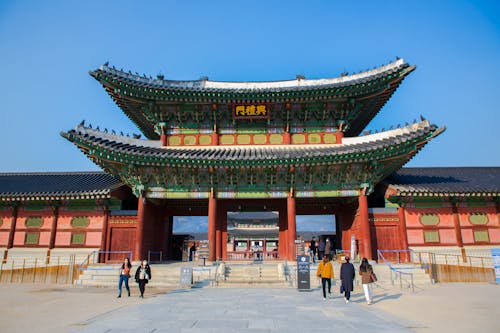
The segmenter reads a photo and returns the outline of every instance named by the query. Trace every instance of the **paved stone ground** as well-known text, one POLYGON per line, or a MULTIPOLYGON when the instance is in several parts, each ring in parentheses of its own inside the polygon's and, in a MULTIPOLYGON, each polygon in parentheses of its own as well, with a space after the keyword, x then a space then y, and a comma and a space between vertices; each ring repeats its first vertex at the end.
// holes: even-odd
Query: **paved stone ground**
MULTIPOLYGON (((482 283, 474 284, 457 283, 453 284, 439 284, 423 289, 417 289, 415 293, 378 285, 374 290, 374 305, 366 306, 361 289, 357 287, 350 304, 346 304, 336 292, 334 300, 322 301, 321 291, 316 287, 312 292, 299 292, 295 289, 208 288, 185 290, 176 290, 147 288, 145 299, 138 298, 137 286, 133 286, 131 297, 116 298, 116 288, 79 288, 57 285, 17 284, 0 284, 0 293, 3 303, 0 313, 0 332, 18 333, 33 332, 41 333, 68 332, 80 333, 91 332, 247 332, 331 332, 346 328, 351 331, 384 332, 479 332, 483 333, 500 332, 500 286, 482 283)), ((338 284, 333 289, 338 292, 338 284)))
POLYGON ((309 332, 319 332, 345 330, 351 332, 361 331, 370 332, 410 332, 400 320, 392 319, 387 315, 382 318, 358 296, 348 304, 338 295, 325 301, 318 290, 310 292, 300 292, 295 289, 285 289, 205 288, 203 289, 177 290, 152 298, 145 298, 142 303, 129 306, 96 316, 80 324, 80 328, 73 330, 78 333, 89 332, 180 332, 184 333, 207 332, 309 332))

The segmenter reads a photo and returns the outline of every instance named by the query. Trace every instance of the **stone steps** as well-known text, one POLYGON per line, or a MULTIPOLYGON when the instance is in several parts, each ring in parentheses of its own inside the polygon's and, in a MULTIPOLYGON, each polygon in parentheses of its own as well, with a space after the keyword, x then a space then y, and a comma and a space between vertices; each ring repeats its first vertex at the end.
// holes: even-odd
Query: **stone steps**
MULTIPOLYGON (((215 275, 215 268, 211 267, 198 267, 193 264, 188 264, 184 262, 175 262, 168 264, 151 264, 152 278, 147 285, 150 287, 169 287, 176 288, 180 287, 180 275, 181 267, 188 266, 193 267, 193 282, 200 284, 209 284, 206 281, 210 280, 215 275)), ((119 280, 118 272, 121 265, 113 264, 95 264, 89 266, 83 270, 75 284, 81 286, 89 286, 116 287, 119 280)), ((138 264, 133 263, 129 285, 136 285, 134 277, 138 264)))
POLYGON ((227 264, 226 262, 224 269, 224 276, 217 281, 217 285, 222 287, 227 286, 257 286, 255 287, 287 286, 287 281, 280 273, 277 263, 269 264, 227 264))
MULTIPOLYGON (((217 286, 223 287, 228 286, 247 286, 264 287, 268 286, 283 287, 293 286, 296 279, 296 272, 294 263, 288 263, 287 275, 283 263, 247 264, 222 263, 219 267, 219 273, 215 274, 217 266, 200 267, 185 262, 177 263, 151 265, 153 278, 147 285, 151 287, 167 287, 178 288, 180 284, 180 271, 183 266, 193 266, 193 281, 199 285, 212 285, 215 281, 217 286)), ((95 264, 88 267, 84 270, 75 284, 83 286, 93 286, 116 287, 118 283, 118 272, 120 265, 95 264)), ((391 267, 386 264, 373 264, 374 271, 378 278, 377 285, 384 286, 407 286, 411 284, 410 276, 406 274, 401 274, 401 281, 399 274, 391 273, 391 267)), ((427 273, 417 265, 393 265, 393 268, 413 275, 413 282, 416 287, 425 287, 431 285, 432 281, 427 273)), ((310 274, 311 288, 318 284, 316 275, 317 264, 310 267, 310 274)), ((334 262, 334 278, 337 284, 340 276, 340 264, 334 262)), ((129 281, 129 285, 136 285, 133 276, 138 265, 134 264, 132 268, 132 277, 129 281)), ((357 277, 355 281, 355 285, 362 285, 358 272, 359 264, 355 263, 357 277)))

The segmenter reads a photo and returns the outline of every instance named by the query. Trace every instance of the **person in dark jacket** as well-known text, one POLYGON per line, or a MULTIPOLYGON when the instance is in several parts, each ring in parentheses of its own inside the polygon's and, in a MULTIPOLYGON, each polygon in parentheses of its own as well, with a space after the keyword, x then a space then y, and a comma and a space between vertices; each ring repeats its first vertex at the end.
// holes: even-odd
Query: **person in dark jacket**
POLYGON ((196 248, 195 243, 193 243, 189 250, 189 261, 193 261, 194 255, 196 251, 196 248))
POLYGON ((144 296, 145 286, 152 277, 150 267, 147 261, 148 260, 143 260, 141 266, 138 267, 135 274, 135 281, 139 284, 140 296, 142 299, 144 296))
POLYGON ((355 276, 355 269, 353 265, 349 262, 350 258, 347 256, 345 257, 345 261, 346 262, 341 265, 340 274, 340 278, 342 282, 341 285, 341 292, 343 290, 346 303, 349 303, 350 295, 353 290, 353 284, 355 276))
POLYGON ((312 259, 313 263, 315 263, 315 259, 317 249, 315 237, 312 237, 309 248, 310 248, 310 255, 312 259))

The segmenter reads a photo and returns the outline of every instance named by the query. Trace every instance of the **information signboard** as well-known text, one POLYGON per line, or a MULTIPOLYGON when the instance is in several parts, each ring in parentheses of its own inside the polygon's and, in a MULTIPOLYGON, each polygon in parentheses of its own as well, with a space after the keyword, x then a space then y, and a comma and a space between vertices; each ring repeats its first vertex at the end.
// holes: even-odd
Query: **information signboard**
POLYGON ((185 287, 191 287, 193 283, 193 271, 192 267, 181 267, 180 282, 180 286, 185 287))
POLYGON ((298 290, 310 290, 310 264, 309 260, 310 260, 309 256, 299 255, 301 256, 297 256, 297 284, 298 290))
POLYGON ((207 240, 201 240, 199 243, 198 250, 197 248, 198 258, 203 260, 203 266, 205 266, 205 260, 209 258, 209 241, 207 240))

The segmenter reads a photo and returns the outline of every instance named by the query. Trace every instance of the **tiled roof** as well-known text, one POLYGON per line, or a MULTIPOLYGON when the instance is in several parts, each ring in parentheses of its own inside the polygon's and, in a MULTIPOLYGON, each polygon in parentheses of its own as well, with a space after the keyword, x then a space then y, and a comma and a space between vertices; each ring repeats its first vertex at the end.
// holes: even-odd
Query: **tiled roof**
MULTIPOLYGON (((125 72, 105 65, 90 73, 104 88, 129 119, 134 122, 147 138, 157 140, 160 136, 159 123, 164 123, 166 128, 179 126, 176 122, 191 122, 200 115, 204 118, 208 116, 207 121, 216 124, 227 115, 229 108, 237 104, 262 103, 275 105, 270 107, 275 115, 283 121, 285 118, 283 108, 287 105, 301 105, 301 111, 317 108, 321 103, 326 112, 332 115, 328 118, 332 126, 337 126, 336 121, 345 122, 349 125, 345 129, 346 136, 355 136, 359 134, 387 102, 402 82, 417 66, 407 64, 402 58, 386 65, 360 73, 332 78, 308 80, 300 77, 295 80, 266 82, 221 82, 205 79, 188 81, 166 80, 161 76, 153 78, 125 72), (177 112, 186 113, 187 118, 178 116, 177 112), (219 116, 214 115, 214 110, 219 116)), ((291 117, 300 117, 293 111, 291 117)))
POLYGON ((192 91, 220 91, 242 93, 252 91, 258 92, 270 91, 274 92, 278 91, 299 90, 311 90, 319 88, 339 87, 368 82, 382 76, 397 72, 410 66, 403 59, 399 59, 386 65, 367 71, 335 78, 317 79, 305 79, 299 77, 294 80, 261 82, 233 82, 211 81, 207 79, 193 80, 166 80, 161 77, 153 78, 127 72, 110 67, 106 64, 101 66, 95 71, 90 71, 91 75, 96 78, 102 74, 146 88, 192 91))
POLYGON ((68 199, 80 199, 109 198, 110 192, 120 187, 123 183, 111 176, 103 172, 62 172, 58 173, 0 173, 0 201, 17 200, 21 198, 25 200, 68 199))
POLYGON ((500 193, 500 167, 436 167, 434 168, 404 168, 394 173, 385 180, 389 187, 397 191, 397 195, 402 196, 423 196, 431 194, 447 194, 458 195, 477 194, 498 196, 500 193))
POLYGON ((160 142, 126 138, 119 136, 105 133, 79 125, 75 130, 61 133, 61 135, 76 145, 87 154, 102 160, 108 160, 123 163, 133 162, 138 165, 183 165, 190 167, 197 164, 201 166, 246 165, 253 165, 257 163, 265 165, 276 164, 284 165, 332 162, 365 161, 392 157, 402 154, 396 149, 386 149, 400 147, 414 150, 415 145, 418 149, 428 141, 441 133, 445 129, 430 124, 427 120, 401 128, 381 133, 355 138, 344 138, 342 144, 308 145, 244 145, 232 146, 160 147, 160 142))

